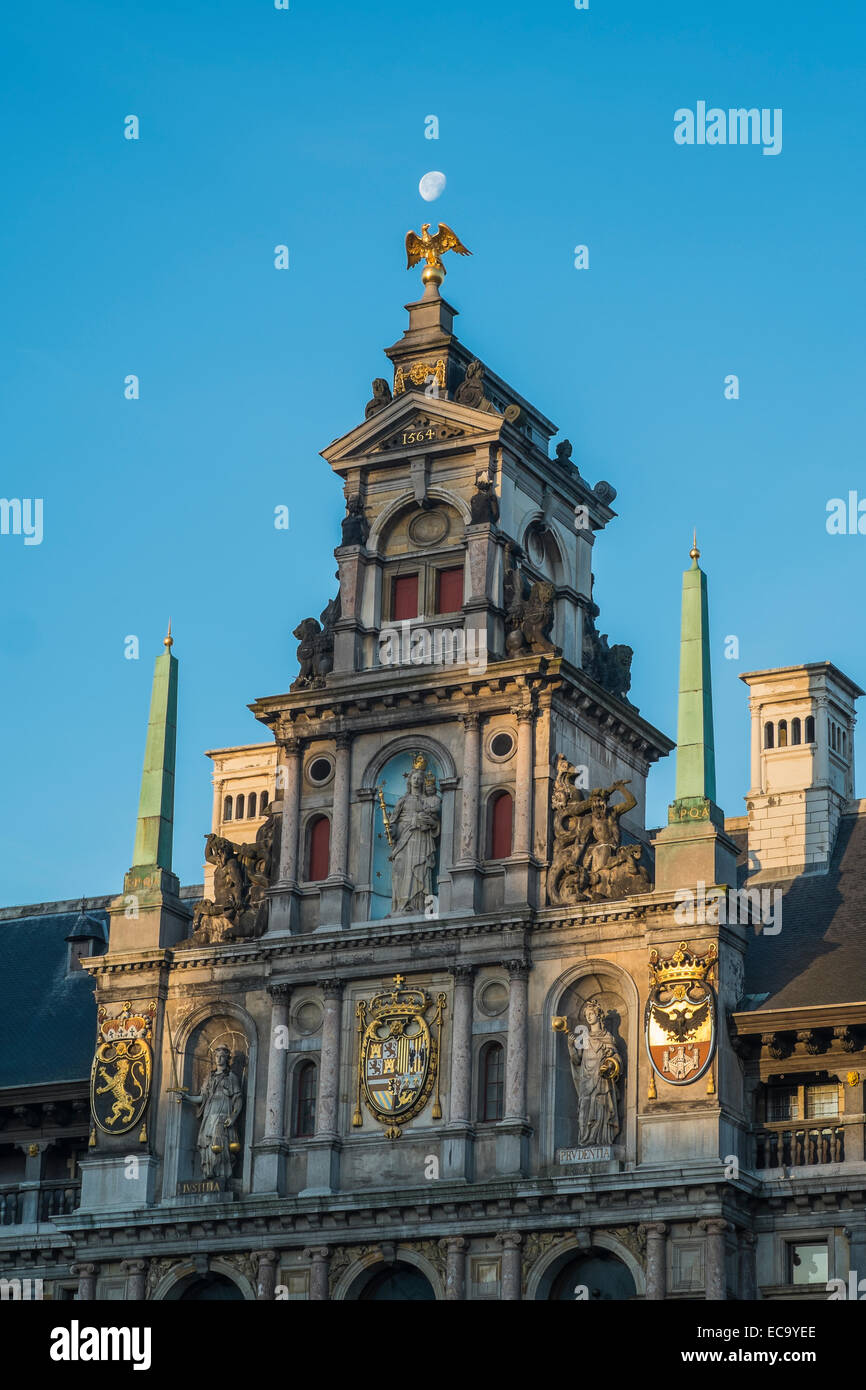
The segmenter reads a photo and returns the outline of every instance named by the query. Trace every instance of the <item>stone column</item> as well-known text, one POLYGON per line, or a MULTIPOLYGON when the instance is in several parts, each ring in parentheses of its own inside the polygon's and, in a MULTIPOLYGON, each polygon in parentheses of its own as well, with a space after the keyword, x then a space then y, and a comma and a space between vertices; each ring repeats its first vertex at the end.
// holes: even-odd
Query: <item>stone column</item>
POLYGON ((292 990, 289 984, 272 984, 267 988, 272 1002, 268 1059, 266 1108, 264 1138, 284 1137, 286 1130, 285 1116, 286 1110, 286 1086, 288 1063, 288 1032, 289 1006, 292 990))
POLYGON ((316 1137, 307 1143, 307 1184, 302 1195, 325 1195, 337 1189, 339 1181, 339 1157, 340 1143, 338 1129, 341 1024, 343 979, 328 979, 320 982, 324 998, 324 1014, 318 1084, 316 1128, 316 1137))
POLYGON ((705 1296, 708 1301, 727 1300, 725 1257, 725 1238, 729 1223, 722 1219, 713 1218, 700 1222, 701 1228, 705 1233, 705 1249, 706 1291, 705 1296))
POLYGON ((322 1301, 329 1300, 329 1266, 331 1251, 327 1246, 304 1248, 304 1258, 311 1260, 309 1296, 310 1300, 322 1301))
POLYGON ((518 734, 516 760, 516 791, 513 848, 514 855, 529 856, 531 847, 533 783, 533 743, 535 710, 521 706, 514 710, 518 723, 518 734))
POLYGON ((299 810, 301 778, 301 742, 297 739, 289 739, 284 745, 284 770, 285 784, 282 801, 283 806, 280 851, 279 877, 280 883, 293 884, 297 881, 298 871, 299 810))
POLYGON ((496 1154, 497 1175, 521 1175, 525 1173, 528 1155, 528 1139, 531 1132, 526 1111, 526 1079, 528 1016, 527 1000, 529 964, 526 960, 517 959, 505 962, 510 978, 505 1078, 505 1116, 497 1125, 496 1154))
POLYGON ((526 1083, 528 1008, 528 978, 530 966, 526 960, 517 959, 505 962, 510 977, 510 989, 508 1013, 508 1034, 506 1056, 506 1100, 505 1120, 526 1122, 526 1083))
POLYGON ((452 1047, 450 1093, 450 1123, 455 1124, 471 1123, 473 986, 474 966, 455 966, 451 972, 454 983, 454 996, 452 1030, 452 1047))
POLYGON ((464 730, 464 748, 462 782, 462 808, 460 849, 459 858, 461 862, 474 864, 480 856, 478 843, 480 748, 480 718, 476 713, 463 716, 464 730))
POLYGON ((445 1301, 465 1301, 465 1271, 468 1243, 463 1237, 449 1237, 440 1240, 439 1245, 446 1257, 445 1291, 445 1301))
POLYGON ((340 1045, 340 1031, 343 981, 335 978, 319 982, 324 998, 324 1015, 322 1029, 322 1045, 318 1094, 316 1136, 336 1136, 339 1085, 340 1045))
POLYGON ((257 1274, 256 1299, 260 1301, 273 1301, 275 1294, 278 1256, 276 1251, 271 1249, 258 1252, 254 1257, 257 1264, 257 1274))
POLYGON ((501 1300, 520 1300, 522 1296, 522 1286, 521 1249, 523 1238, 519 1232, 504 1232, 495 1237, 502 1248, 500 1296, 501 1300))
POLYGON ((343 877, 347 876, 348 862, 351 740, 348 735, 337 735, 332 811, 329 872, 331 877, 343 877))
POLYGON ((296 893, 298 874, 298 855, 302 748, 300 740, 290 737, 283 743, 284 759, 280 770, 285 783, 282 788, 279 866, 277 882, 269 893, 269 914, 267 936, 289 934, 296 927, 297 907, 296 893))
POLYGON ((449 1121, 442 1149, 442 1178, 460 1181, 472 1181, 474 1133, 472 1125, 472 1039, 474 966, 459 965, 452 968, 451 973, 454 983, 453 1013, 451 1031, 451 1054, 449 1100, 449 1121))
POLYGON ((129 1259, 121 1262, 121 1271, 126 1277, 126 1300, 131 1301, 144 1301, 146 1294, 146 1283, 148 1267, 148 1261, 143 1259, 129 1259))
POLYGON ((646 1238, 646 1300, 665 1300, 667 1291, 666 1266, 666 1244, 667 1228, 664 1223, 651 1223, 644 1227, 646 1238))
POLYGON ((97 1265, 93 1263, 78 1263, 70 1266, 70 1274, 78 1279, 78 1288, 76 1296, 77 1301, 94 1301, 96 1294, 96 1287, 97 1265))

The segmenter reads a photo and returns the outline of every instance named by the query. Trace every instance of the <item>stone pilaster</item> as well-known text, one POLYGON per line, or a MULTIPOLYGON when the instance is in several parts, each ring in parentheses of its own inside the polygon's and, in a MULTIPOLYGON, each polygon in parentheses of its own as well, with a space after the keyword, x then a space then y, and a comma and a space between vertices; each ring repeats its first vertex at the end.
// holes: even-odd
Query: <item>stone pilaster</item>
POLYGON ((273 1301, 275 1296, 278 1256, 276 1250, 268 1249, 256 1253, 254 1257, 257 1269, 256 1299, 260 1301, 273 1301))
POLYGON ((129 1259, 121 1262, 121 1271, 126 1277, 126 1301, 144 1301, 146 1294, 146 1284, 149 1262, 145 1259, 129 1259))
POLYGON ((446 1262, 445 1285, 445 1301, 465 1301, 465 1276, 467 1241, 461 1237, 449 1237, 440 1240, 439 1245, 445 1256, 446 1262))
POLYGON ((451 872, 452 891, 451 904, 454 910, 475 910, 479 905, 480 882, 478 873, 479 849, 479 809, 481 729, 479 716, 473 712, 463 716, 464 732, 460 834, 455 863, 451 872))
POLYGON ((724 1219, 712 1218, 699 1223, 705 1234, 705 1243, 706 1299, 714 1301, 727 1300, 726 1278, 725 1241, 728 1225, 724 1219))
POLYGON ((70 1274, 78 1279, 78 1289, 75 1297, 79 1301, 93 1301, 96 1296, 96 1284, 98 1268, 95 1263, 77 1263, 70 1266, 70 1274))
POLYGON ((295 928, 297 920, 297 896, 300 802, 302 767, 302 746, 300 740, 291 737, 283 743, 283 760, 281 766, 283 781, 278 880, 270 891, 269 925, 266 935, 270 936, 287 934, 295 928))
POLYGON ((324 1009, 315 1138, 308 1143, 307 1182, 304 1195, 325 1195, 338 1189, 340 1140, 338 1130, 340 1052, 343 981, 335 978, 322 981, 320 985, 323 995, 324 1009))
POLYGON ((449 1124, 444 1150, 443 1178, 470 1180, 472 1176, 473 1138, 471 1108, 472 1086, 472 1039, 474 967, 461 965, 453 968, 451 972, 454 983, 454 995, 453 1002, 449 1124))
POLYGON ((329 877, 320 890, 320 926, 349 927, 351 919, 352 885, 348 875, 348 860, 350 804, 351 738, 341 733, 336 739, 336 749, 330 839, 329 877))
POLYGON ((306 1247, 304 1251, 304 1258, 311 1261, 309 1296, 310 1300, 321 1301, 329 1300, 329 1268, 331 1252, 328 1246, 306 1247))
POLYGON ((39 1208, 40 1192, 43 1170, 44 1156, 53 1141, 41 1140, 34 1142, 29 1141, 16 1145, 25 1155, 25 1167, 24 1178, 19 1187, 20 1197, 19 1219, 22 1225, 36 1224, 39 1220, 39 1208))
POLYGON ((520 1300, 522 1296, 522 1272, 521 1249, 523 1238, 520 1233, 511 1231, 501 1233, 495 1238, 502 1249, 501 1266, 500 1298, 504 1301, 520 1300))
POLYGON ((257 1193, 274 1193, 284 1196, 286 1183, 286 1166, 289 1149, 286 1121, 286 1098, 288 1067, 288 1033, 289 1009, 292 990, 289 984, 272 984, 267 988, 271 999, 271 1015, 267 1067, 267 1086, 264 1137, 254 1150, 253 1190, 257 1193))
POLYGON ((664 1300, 667 1293, 666 1254, 667 1227, 664 1223, 649 1223, 644 1228, 646 1239, 646 1300, 664 1300))
POLYGON ((497 1171, 501 1174, 521 1174, 525 1171, 528 1155, 529 1120, 527 1115, 526 1088, 528 1028, 528 980, 530 965, 524 958, 505 962, 510 981, 505 1080, 505 1117, 497 1126, 497 1171))

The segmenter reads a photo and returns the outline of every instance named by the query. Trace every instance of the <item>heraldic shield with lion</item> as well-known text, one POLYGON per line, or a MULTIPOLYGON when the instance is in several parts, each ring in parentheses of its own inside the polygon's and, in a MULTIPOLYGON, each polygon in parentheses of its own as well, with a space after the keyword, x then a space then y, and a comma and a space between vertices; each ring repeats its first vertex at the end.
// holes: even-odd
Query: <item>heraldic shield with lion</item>
POLYGON ((110 1010, 100 1006, 98 1017, 98 1039, 91 1071, 90 1096, 91 1112, 94 1123, 103 1133, 119 1135, 128 1133, 141 1122, 143 1131, 139 1138, 145 1138, 143 1119, 151 1089, 153 1023, 156 1007, 155 1002, 142 1007, 127 1002, 110 1010))

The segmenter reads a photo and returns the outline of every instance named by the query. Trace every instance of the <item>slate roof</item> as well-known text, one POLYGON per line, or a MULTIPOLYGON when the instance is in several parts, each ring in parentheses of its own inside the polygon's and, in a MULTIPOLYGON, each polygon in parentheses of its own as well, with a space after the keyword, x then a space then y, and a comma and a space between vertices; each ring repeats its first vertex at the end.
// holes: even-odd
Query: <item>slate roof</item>
POLYGON ((759 885, 783 890, 780 934, 773 936, 750 933, 746 956, 744 990, 747 996, 740 1009, 777 1009, 866 1002, 866 815, 848 815, 841 819, 829 872, 759 885))
MULTIPOLYGON (((25 916, 0 919, 0 1088, 84 1080, 89 1078, 96 1026, 94 982, 86 971, 79 969, 67 972, 69 945, 65 938, 72 932, 79 915, 79 907, 71 911, 25 916)), ((88 915, 104 924, 107 942, 108 914, 102 909, 88 907, 88 915)))

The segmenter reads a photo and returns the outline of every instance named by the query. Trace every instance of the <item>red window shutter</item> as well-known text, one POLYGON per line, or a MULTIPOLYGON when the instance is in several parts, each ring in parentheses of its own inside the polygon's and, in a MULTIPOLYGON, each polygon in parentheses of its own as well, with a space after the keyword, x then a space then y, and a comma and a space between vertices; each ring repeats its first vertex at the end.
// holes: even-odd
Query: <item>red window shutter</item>
POLYGON ((505 791, 496 795, 492 806, 491 829, 491 859, 499 859, 510 857, 512 850, 513 801, 511 795, 505 791))
POLYGON ((393 596, 393 620, 411 619, 418 616, 418 574, 398 576, 394 581, 393 596))
POLYGON ((327 817, 321 816, 314 821, 310 830, 309 843, 309 881, 314 882, 322 881, 328 877, 329 864, 330 823, 327 817))
POLYGON ((438 570, 437 577, 436 611, 440 614, 455 613, 461 611, 463 604, 464 572, 462 565, 461 567, 438 570))

